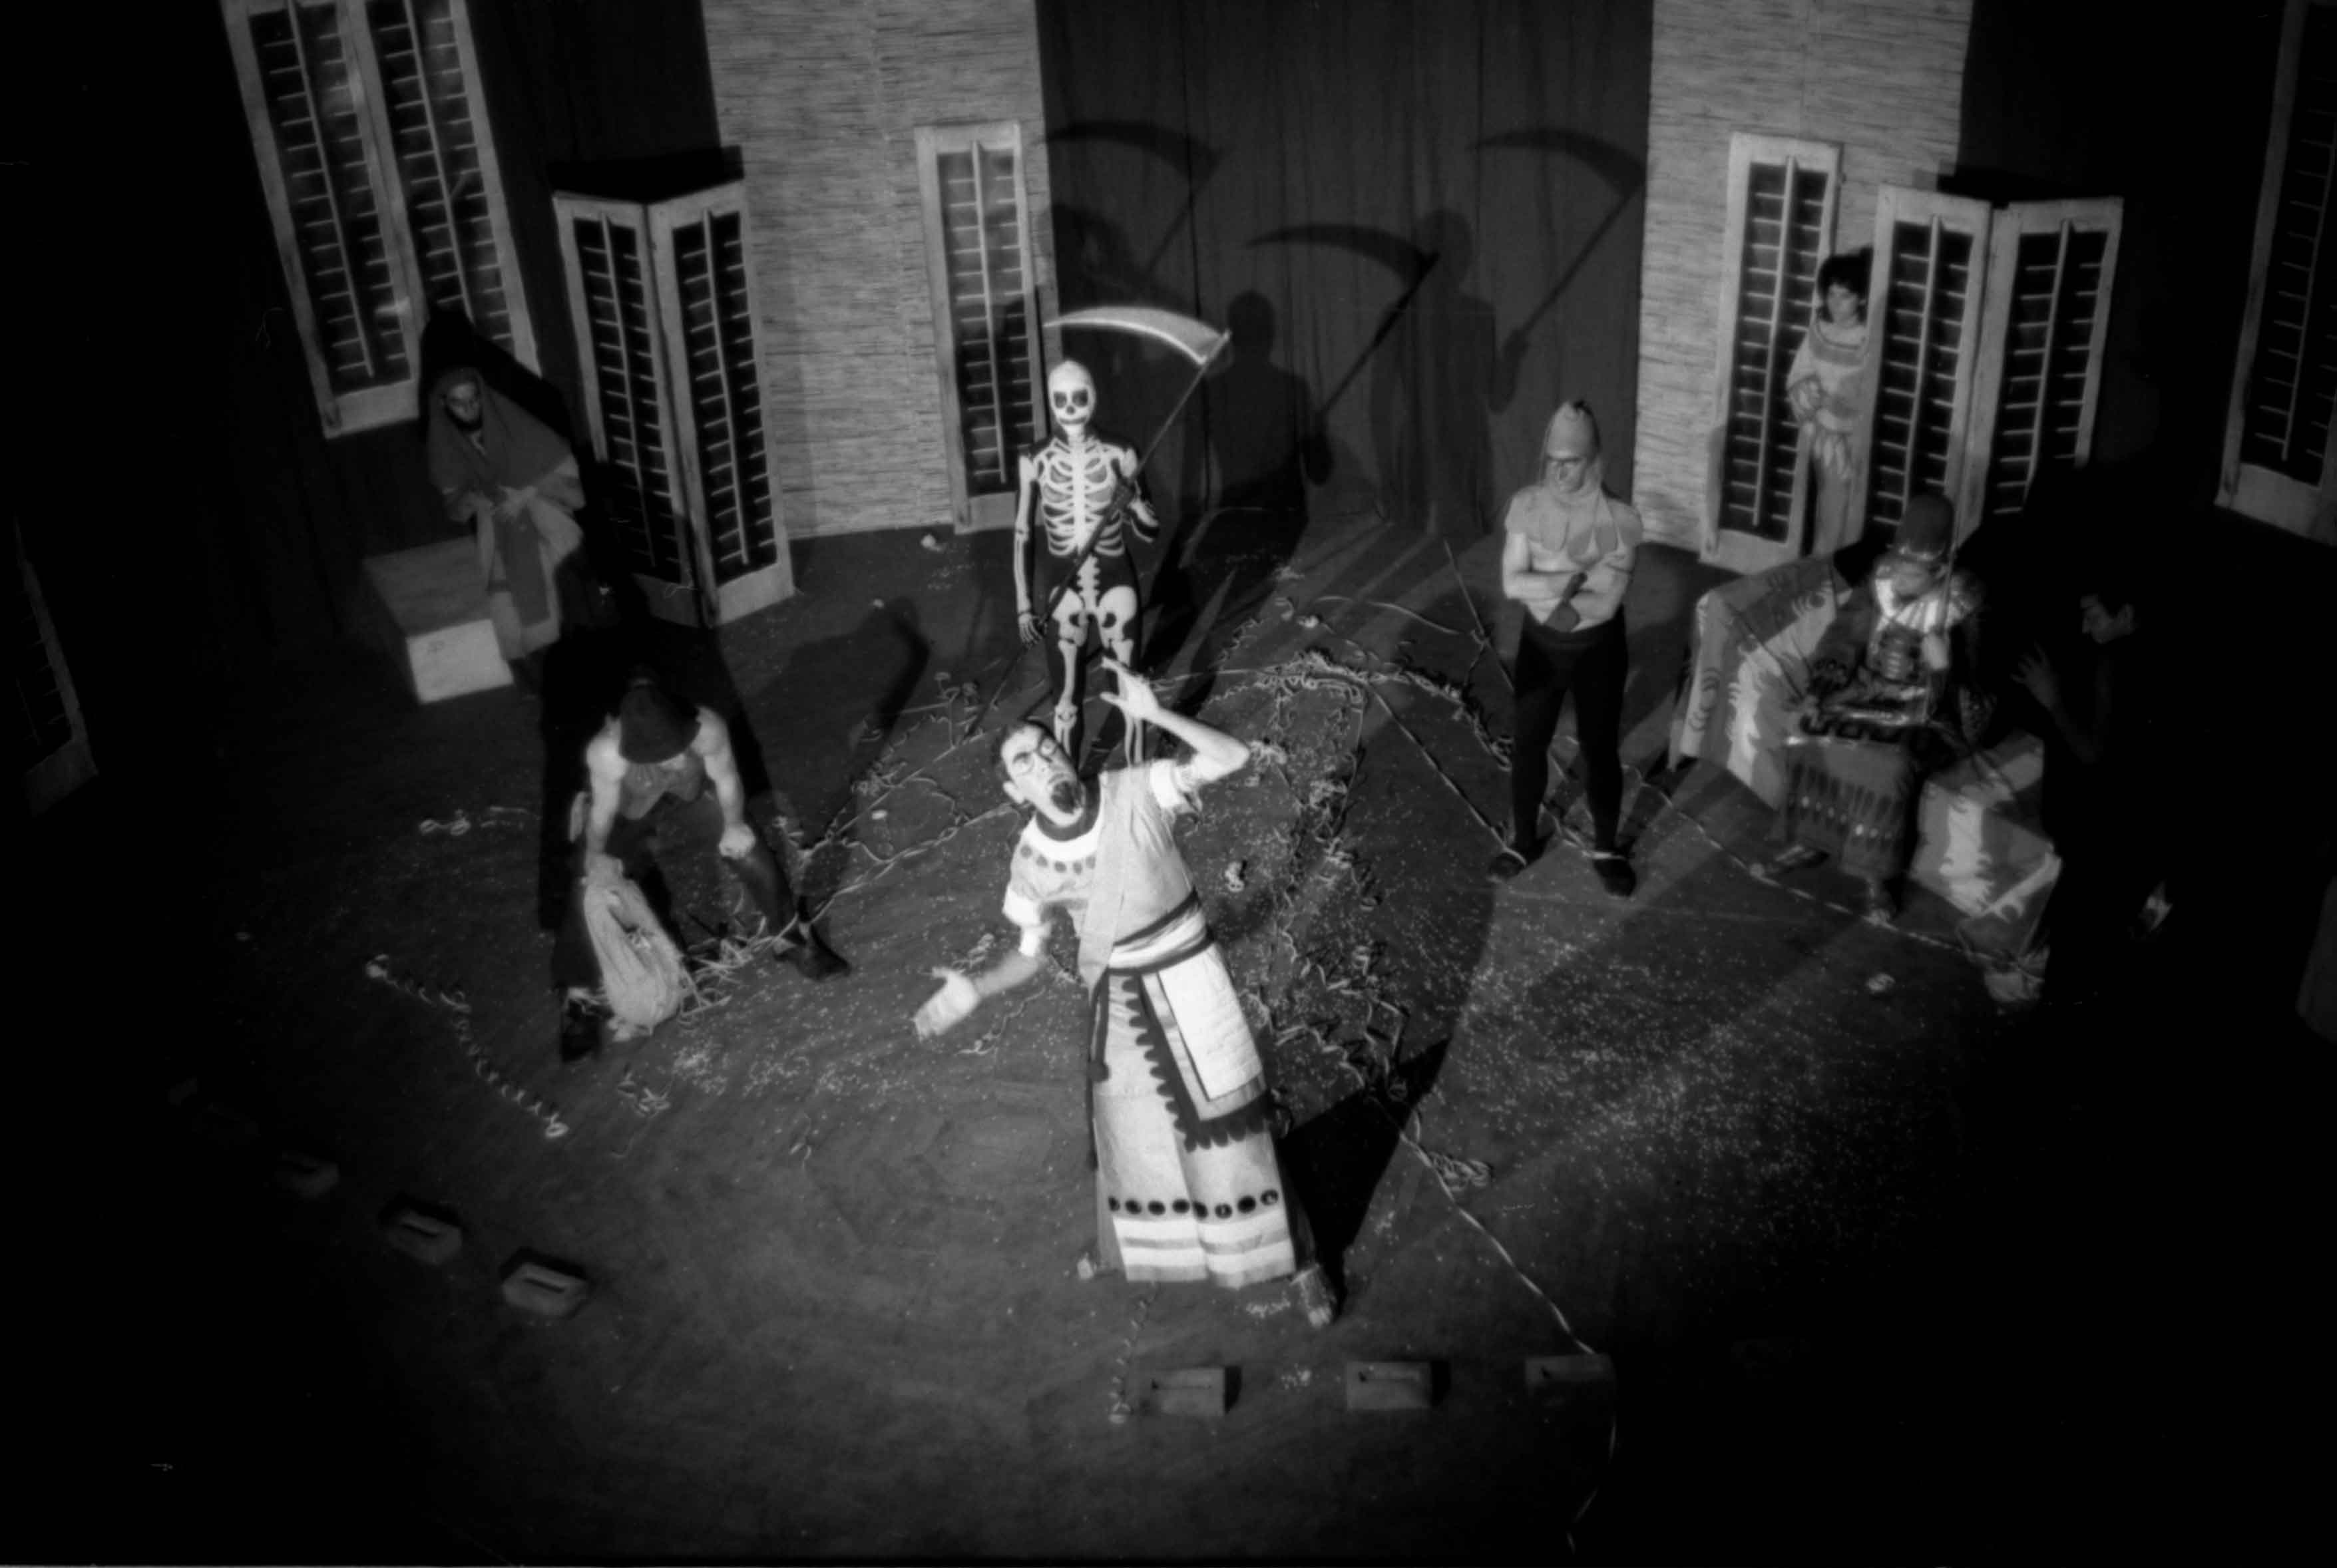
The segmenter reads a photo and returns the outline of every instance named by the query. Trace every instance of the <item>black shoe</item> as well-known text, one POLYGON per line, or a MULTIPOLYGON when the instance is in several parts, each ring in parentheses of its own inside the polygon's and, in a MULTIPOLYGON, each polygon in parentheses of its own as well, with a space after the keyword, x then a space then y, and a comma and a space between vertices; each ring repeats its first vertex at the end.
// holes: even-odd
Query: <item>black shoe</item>
POLYGON ((1592 857, 1592 866, 1606 891, 1616 898, 1628 900, 1635 891, 1637 884, 1636 875, 1628 859, 1618 852, 1596 852, 1592 857))
POLYGON ((595 998, 569 996, 562 998, 560 1041, 560 1059, 564 1065, 587 1060, 597 1053, 604 1040, 604 1026, 610 1016, 605 1005, 595 998))
POLYGON ((826 944, 809 922, 799 920, 791 924, 782 937, 783 943, 787 943, 776 956, 778 961, 791 965, 808 979, 816 982, 848 971, 850 966, 826 944))
POLYGON ((1487 865, 1487 875, 1496 881, 1509 881, 1540 858, 1541 851, 1540 842, 1522 846, 1513 842, 1503 847, 1487 865))

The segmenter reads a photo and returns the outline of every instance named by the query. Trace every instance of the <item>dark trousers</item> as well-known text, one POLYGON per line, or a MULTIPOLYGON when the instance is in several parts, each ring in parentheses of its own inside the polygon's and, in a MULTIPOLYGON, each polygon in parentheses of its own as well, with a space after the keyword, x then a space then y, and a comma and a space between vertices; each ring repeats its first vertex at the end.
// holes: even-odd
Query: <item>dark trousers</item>
MULTIPOLYGON (((676 936, 670 904, 656 862, 660 829, 703 828, 710 816, 719 833, 719 806, 709 794, 691 803, 666 799, 640 820, 619 819, 611 831, 606 852, 621 862, 625 876, 639 885, 671 936, 676 936)), ((584 918, 585 847, 581 836, 575 845, 565 912, 554 940, 551 981, 556 989, 597 987, 602 979, 584 918)), ((796 916, 794 902, 785 871, 759 840, 745 857, 722 862, 749 898, 769 933, 782 930, 796 916)))
MULTIPOLYGON (((2047 984, 2069 990, 2103 978, 2123 939, 2153 889, 2169 874, 2166 833, 2131 794, 2097 787, 2079 764, 2070 768, 2078 777, 2064 781, 2053 843, 2064 864, 2045 913, 2045 934, 2053 952, 2047 984)), ((2054 789, 2053 761, 2049 759, 2047 779, 2049 796, 2054 789)))
POLYGON ((1628 642, 1620 609, 1611 619, 1586 631, 1555 633, 1527 617, 1522 623, 1515 659, 1516 710, 1511 778, 1511 840, 1524 845, 1537 838, 1540 808, 1548 783, 1548 752, 1566 696, 1571 691, 1576 700, 1577 727, 1597 850, 1614 850, 1622 799, 1622 770, 1619 754, 1622 702, 1628 666, 1628 642))

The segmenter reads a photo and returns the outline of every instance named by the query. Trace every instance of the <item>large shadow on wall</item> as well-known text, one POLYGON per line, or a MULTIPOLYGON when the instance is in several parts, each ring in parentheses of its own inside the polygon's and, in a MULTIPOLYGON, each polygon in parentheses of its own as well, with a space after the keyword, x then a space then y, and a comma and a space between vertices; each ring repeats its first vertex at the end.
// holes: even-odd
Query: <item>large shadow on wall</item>
MULTIPOLYGON (((806 846, 817 843, 854 804, 852 784, 878 765, 912 696, 934 662, 933 648, 914 598, 904 595, 873 604, 848 631, 797 648, 777 677, 758 699, 763 706, 786 716, 789 732, 772 780, 773 803, 792 818, 806 846)), ((842 881, 856 834, 848 830, 802 871, 798 892, 815 903, 842 881)))
POLYGON ((1292 558, 1307 529, 1309 488, 1328 479, 1332 459, 1307 380, 1275 362, 1276 312, 1264 295, 1250 290, 1228 306, 1229 363, 1203 386, 1201 429, 1218 479, 1215 496, 1192 509, 1164 544, 1156 570, 1151 626, 1144 640, 1151 667, 1188 670, 1197 677, 1179 689, 1179 706, 1191 713, 1207 700, 1225 650, 1269 597, 1276 574, 1292 558))
MULTIPOLYGON (((1150 120, 1112 117, 1077 120, 1048 132, 1050 156, 1071 176, 1068 188, 1079 187, 1082 172, 1101 191, 1143 190, 1144 238, 1139 239, 1115 217, 1058 194, 1051 214, 1061 307, 1065 312, 1094 307, 1148 305, 1188 315, 1192 307, 1182 280, 1189 278, 1198 203, 1226 156, 1208 141, 1150 120)), ((1096 377, 1107 420, 1142 453, 1159 440, 1144 478, 1149 498, 1166 518, 1200 509, 1205 453, 1198 401, 1177 406, 1187 387, 1173 361, 1123 333, 1081 333, 1062 342, 1062 355, 1083 364, 1096 377)))
POLYGON ((1511 402, 1527 344, 1519 335, 1498 346, 1495 306, 1466 287, 1474 257, 1473 231, 1460 213, 1442 209, 1419 219, 1411 237, 1419 273, 1384 317, 1365 354, 1371 362, 1370 429, 1380 476, 1380 511, 1385 519, 1455 537, 1472 538, 1491 523, 1495 502, 1491 420, 1511 402))

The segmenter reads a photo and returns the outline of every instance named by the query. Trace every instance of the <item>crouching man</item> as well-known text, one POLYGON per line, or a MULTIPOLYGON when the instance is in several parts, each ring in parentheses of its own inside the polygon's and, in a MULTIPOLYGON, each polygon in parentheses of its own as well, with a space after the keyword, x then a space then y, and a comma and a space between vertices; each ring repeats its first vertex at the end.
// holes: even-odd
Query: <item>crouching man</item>
POLYGON ((995 755, 1007 796, 1032 813, 1018 841, 1003 909, 1022 933, 1018 949, 979 977, 936 968, 943 983, 914 1017, 917 1034, 930 1038, 956 1026, 985 999, 1024 983, 1041 971, 1051 911, 1065 908, 1078 920, 1080 972, 1091 1001, 1086 1055, 1096 1190, 1096 1243, 1079 1261, 1081 1278, 1120 1272, 1131 1281, 1208 1281, 1229 1289, 1289 1278, 1312 1325, 1332 1322, 1336 1305, 1274 1148, 1264 1065, 1171 833, 1172 815, 1193 807, 1198 788, 1238 772, 1250 755, 1245 743, 1161 706, 1147 683, 1108 657, 1119 689, 1102 695, 1130 727, 1149 723, 1192 748, 1184 761, 1158 760, 1083 780, 1050 731, 1028 721, 1008 726, 995 755))
POLYGON ((599 1048, 608 1011, 597 994, 601 975, 584 916, 584 891, 591 881, 620 874, 648 888, 654 883, 659 833, 669 823, 679 832, 703 823, 702 794, 710 784, 721 823, 717 852, 780 945, 774 957, 817 981, 849 967, 825 944, 791 893, 781 865, 746 821, 744 793, 727 725, 711 709, 691 706, 649 677, 635 677, 615 713, 586 745, 587 805, 565 916, 555 939, 552 982, 562 994, 560 1048, 562 1061, 582 1060, 599 1048))

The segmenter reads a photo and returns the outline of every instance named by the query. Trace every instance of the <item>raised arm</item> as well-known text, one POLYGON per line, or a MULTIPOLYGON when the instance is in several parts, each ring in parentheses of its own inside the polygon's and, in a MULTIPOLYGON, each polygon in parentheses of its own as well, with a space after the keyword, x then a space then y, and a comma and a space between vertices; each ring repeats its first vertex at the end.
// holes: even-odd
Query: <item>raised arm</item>
POLYGON ((972 1014, 983 1000, 1020 987, 1039 973, 1045 964, 1043 954, 1046 929, 1043 923, 1022 928, 1022 940, 1016 948, 982 974, 971 977, 954 969, 937 966, 929 971, 944 982, 919 1008, 912 1020, 916 1033, 922 1039, 942 1035, 972 1014))
POLYGON ((1148 722, 1186 744, 1195 754, 1187 767, 1193 784, 1214 783, 1240 770, 1248 761, 1251 748, 1243 741, 1162 706, 1148 683, 1108 655, 1102 662, 1115 675, 1117 690, 1102 694, 1104 701, 1120 709, 1130 725, 1148 722))

